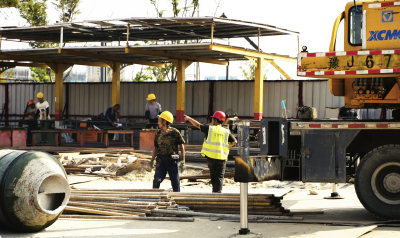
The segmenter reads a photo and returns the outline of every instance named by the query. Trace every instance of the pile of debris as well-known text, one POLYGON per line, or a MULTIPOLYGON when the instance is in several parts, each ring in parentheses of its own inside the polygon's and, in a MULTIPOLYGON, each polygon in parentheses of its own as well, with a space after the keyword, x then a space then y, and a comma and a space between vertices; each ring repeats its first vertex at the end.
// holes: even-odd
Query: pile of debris
MULTIPOLYGON (((151 173, 153 168, 150 165, 151 156, 143 153, 130 152, 126 153, 94 153, 82 154, 79 152, 68 152, 66 153, 57 153, 59 154, 54 156, 59 159, 68 174, 75 174, 94 175, 102 177, 109 177, 122 176, 134 171, 136 175, 140 174, 151 173)), ((210 179, 209 170, 206 166, 206 161, 203 157, 202 163, 190 164, 186 163, 185 167, 186 171, 181 171, 180 179, 187 179, 190 181, 194 181, 198 179, 210 179)), ((233 178, 234 174, 232 165, 226 169, 225 178, 233 178)))

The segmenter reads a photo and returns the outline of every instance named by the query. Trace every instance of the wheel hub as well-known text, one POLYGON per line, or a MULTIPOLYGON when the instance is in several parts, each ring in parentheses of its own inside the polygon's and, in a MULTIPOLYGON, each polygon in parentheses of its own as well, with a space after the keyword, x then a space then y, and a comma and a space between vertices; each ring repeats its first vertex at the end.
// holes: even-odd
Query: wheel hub
POLYGON ((382 164, 376 168, 372 175, 371 180, 371 184, 372 190, 376 197, 384 203, 397 205, 400 204, 400 162, 389 162, 382 164))
POLYGON ((393 172, 386 175, 383 180, 383 185, 386 190, 391 193, 396 193, 400 192, 400 174, 398 173, 393 172))

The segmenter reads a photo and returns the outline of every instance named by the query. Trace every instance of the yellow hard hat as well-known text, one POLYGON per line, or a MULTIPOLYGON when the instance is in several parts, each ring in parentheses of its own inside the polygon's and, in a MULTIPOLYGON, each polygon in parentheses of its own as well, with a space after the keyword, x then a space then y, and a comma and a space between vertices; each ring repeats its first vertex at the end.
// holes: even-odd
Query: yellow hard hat
POLYGON ((173 117, 172 113, 168 111, 166 111, 162 112, 159 116, 161 118, 172 124, 173 122, 173 117))
POLYGON ((155 100, 156 98, 155 94, 151 93, 150 95, 149 93, 146 99, 148 101, 155 100))
POLYGON ((43 98, 44 96, 42 92, 38 92, 37 94, 37 98, 43 98))

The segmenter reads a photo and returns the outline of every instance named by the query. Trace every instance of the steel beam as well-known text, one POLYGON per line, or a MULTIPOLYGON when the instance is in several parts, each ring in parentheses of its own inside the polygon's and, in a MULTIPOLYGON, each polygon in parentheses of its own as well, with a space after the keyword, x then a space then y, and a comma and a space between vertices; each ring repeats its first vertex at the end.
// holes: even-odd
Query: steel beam
POLYGON ((120 73, 121 67, 119 63, 114 63, 112 67, 113 72, 112 73, 112 103, 113 107, 115 104, 120 104, 120 73))
POLYGON ((256 62, 255 78, 254 87, 254 120, 261 120, 263 116, 263 80, 264 76, 263 71, 264 63, 265 65, 263 58, 258 58, 256 62))
POLYGON ((63 104, 63 75, 64 71, 70 67, 72 65, 60 64, 56 64, 51 66, 51 67, 55 73, 55 120, 61 120, 62 118, 63 104))
POLYGON ((177 69, 177 92, 176 113, 176 122, 184 122, 185 101, 185 69, 193 62, 181 60, 176 60, 178 61, 173 62, 177 69))
POLYGON ((292 57, 283 55, 274 54, 255 51, 240 48, 231 46, 219 45, 212 44, 211 46, 210 44, 210 50, 222 52, 235 54, 245 56, 243 57, 248 57, 263 58, 273 60, 277 60, 297 63, 297 58, 292 57))
POLYGON ((219 60, 206 58, 198 57, 187 55, 173 54, 169 53, 165 53, 161 51, 147 50, 131 48, 127 48, 126 47, 125 52, 130 54, 145 55, 156 56, 170 60, 180 60, 196 62, 201 62, 215 64, 224 65, 228 65, 229 62, 226 60, 219 60))

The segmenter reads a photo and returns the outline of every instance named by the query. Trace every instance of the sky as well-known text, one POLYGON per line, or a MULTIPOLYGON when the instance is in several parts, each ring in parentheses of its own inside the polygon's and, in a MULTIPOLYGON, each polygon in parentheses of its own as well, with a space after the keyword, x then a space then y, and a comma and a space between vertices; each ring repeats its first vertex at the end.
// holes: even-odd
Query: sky
MULTIPOLYGON (((199 16, 219 16, 223 13, 229 18, 266 24, 299 32, 300 33, 299 42, 300 49, 304 44, 308 47, 308 52, 323 52, 328 51, 333 24, 337 16, 343 11, 348 0, 274 0, 200 0, 200 11, 199 16)), ((106 19, 113 19, 135 17, 155 17, 156 13, 154 7, 150 4, 150 0, 82 0, 79 7, 80 13, 74 20, 79 21, 106 19)), ((261 49, 265 52, 270 53, 276 53, 285 55, 296 56, 298 51, 297 37, 293 36, 278 37, 265 37, 261 42, 261 49)), ((225 67, 206 64, 202 64, 201 69, 201 77, 211 74, 221 75, 225 73, 225 67)), ((6 14, 7 21, 0 19, 0 26, 7 24, 16 25, 23 24, 23 21, 14 19, 12 14, 6 14)), ((296 65, 278 62, 291 76, 296 77, 296 65)), ((280 74, 271 67, 267 70, 269 73, 268 79, 280 79, 280 74)), ((158 0, 159 8, 165 10, 170 9, 170 0, 158 0)), ((50 23, 54 23, 57 19, 57 15, 49 4, 49 14, 50 23)), ((233 64, 230 66, 231 74, 240 74, 240 66, 233 64)), ((252 48, 248 43, 243 43, 243 47, 248 48, 252 48)), ((166 11, 165 16, 171 16, 170 11, 166 11)), ((191 69, 188 69, 186 73, 191 74, 191 69)), ((0 14, 5 14, 3 9, 0 14)), ((338 41, 343 41, 342 37, 338 41)))

